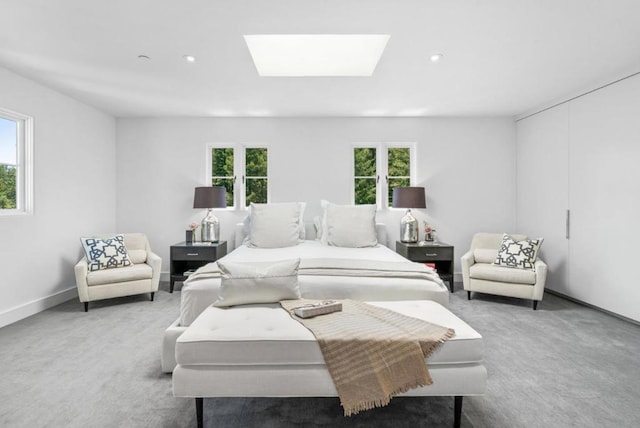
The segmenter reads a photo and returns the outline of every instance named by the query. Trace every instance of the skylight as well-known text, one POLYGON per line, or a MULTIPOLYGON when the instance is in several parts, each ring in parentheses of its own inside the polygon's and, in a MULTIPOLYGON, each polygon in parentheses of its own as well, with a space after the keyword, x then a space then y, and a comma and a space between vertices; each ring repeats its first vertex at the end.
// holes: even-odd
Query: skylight
POLYGON ((389 39, 390 35, 288 35, 244 35, 245 40, 259 75, 271 77, 298 77, 343 76, 347 77, 360 76, 368 77, 372 75, 389 39))

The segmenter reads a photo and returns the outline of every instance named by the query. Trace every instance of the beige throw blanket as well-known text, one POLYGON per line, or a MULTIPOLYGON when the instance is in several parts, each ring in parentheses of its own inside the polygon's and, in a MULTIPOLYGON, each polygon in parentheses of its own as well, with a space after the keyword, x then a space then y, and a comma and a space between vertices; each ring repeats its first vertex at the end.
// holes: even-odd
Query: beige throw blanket
POLYGON ((281 301, 281 305, 297 320, 312 332, 318 341, 329 372, 333 380, 346 416, 370 409, 387 405, 393 396, 418 387, 432 384, 425 359, 429 356, 444 342, 455 335, 454 330, 361 302, 350 300, 341 300, 343 307, 342 311, 306 319, 301 319, 294 315, 293 310, 302 305, 320 303, 318 301, 300 299, 281 301))

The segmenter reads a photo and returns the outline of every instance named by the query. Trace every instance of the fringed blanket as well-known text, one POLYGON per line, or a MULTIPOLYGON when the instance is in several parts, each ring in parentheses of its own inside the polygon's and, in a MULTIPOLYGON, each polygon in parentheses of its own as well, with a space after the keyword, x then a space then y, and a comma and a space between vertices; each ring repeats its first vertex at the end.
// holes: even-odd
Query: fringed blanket
POLYGON ((320 345, 328 370, 332 377, 346 416, 370 409, 387 405, 393 396, 418 387, 433 384, 425 360, 444 342, 455 335, 454 330, 361 302, 350 300, 342 300, 343 311, 306 319, 299 318, 292 313, 295 308, 303 305, 320 303, 312 300, 288 300, 279 302, 292 316, 312 332, 320 345))

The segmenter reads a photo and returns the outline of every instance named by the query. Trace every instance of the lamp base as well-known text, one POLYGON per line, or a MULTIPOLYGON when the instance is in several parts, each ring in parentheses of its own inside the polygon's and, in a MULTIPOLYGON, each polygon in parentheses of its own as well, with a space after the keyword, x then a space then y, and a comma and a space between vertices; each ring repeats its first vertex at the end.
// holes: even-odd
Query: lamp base
POLYGON ((418 242, 418 231, 419 223, 417 219, 413 216, 409 208, 401 221, 400 236, 400 241, 406 243, 414 243, 418 242))
POLYGON ((212 211, 213 210, 209 209, 207 215, 202 219, 201 224, 201 242, 210 242, 215 243, 219 242, 219 221, 217 217, 213 215, 212 211))

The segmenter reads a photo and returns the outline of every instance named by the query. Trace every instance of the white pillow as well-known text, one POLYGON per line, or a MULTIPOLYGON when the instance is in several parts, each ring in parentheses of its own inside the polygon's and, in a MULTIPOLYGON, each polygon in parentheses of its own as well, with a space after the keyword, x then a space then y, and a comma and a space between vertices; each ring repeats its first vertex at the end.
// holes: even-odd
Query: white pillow
POLYGON ((323 207, 325 208, 323 215, 322 230, 322 236, 321 241, 326 244, 341 247, 359 248, 362 247, 372 247, 378 245, 375 218, 377 206, 373 205, 337 205, 324 201, 323 207))
MULTIPOLYGON (((248 215, 244 218, 243 223, 243 228, 244 238, 242 244, 247 245, 251 245, 251 239, 250 235, 251 231, 251 207, 252 203, 248 209, 248 215)), ((297 202, 300 208, 299 225, 299 242, 303 242, 306 238, 306 234, 304 222, 304 214, 306 203, 304 202, 297 202)))
POLYGON ((292 203, 258 204, 251 204, 251 215, 249 236, 251 245, 262 248, 279 248, 293 246, 299 243, 300 235, 300 216, 301 210, 300 203, 292 203))
POLYGON ((222 274, 219 296, 213 306, 224 307, 237 305, 261 303, 273 303, 288 299, 300 299, 300 290, 298 284, 298 270, 300 259, 272 262, 261 262, 251 263, 218 261, 217 264, 222 274))
POLYGON ((496 256, 496 250, 494 249, 482 248, 478 248, 473 251, 475 263, 486 263, 490 264, 495 262, 496 256))

